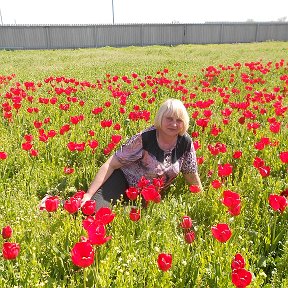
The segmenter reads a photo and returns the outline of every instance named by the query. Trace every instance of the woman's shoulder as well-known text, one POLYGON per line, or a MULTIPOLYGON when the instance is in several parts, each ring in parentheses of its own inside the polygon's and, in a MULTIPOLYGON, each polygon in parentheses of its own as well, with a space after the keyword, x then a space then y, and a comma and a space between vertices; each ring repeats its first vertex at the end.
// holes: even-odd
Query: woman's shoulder
POLYGON ((156 127, 153 125, 150 126, 146 128, 139 133, 143 134, 151 131, 156 131, 156 127))
POLYGON ((192 143, 192 139, 190 135, 186 132, 185 133, 185 134, 179 137, 179 139, 183 144, 190 145, 192 143))
POLYGON ((141 137, 143 142, 143 146, 151 145, 155 145, 156 137, 156 130, 155 126, 150 126, 141 132, 141 137))

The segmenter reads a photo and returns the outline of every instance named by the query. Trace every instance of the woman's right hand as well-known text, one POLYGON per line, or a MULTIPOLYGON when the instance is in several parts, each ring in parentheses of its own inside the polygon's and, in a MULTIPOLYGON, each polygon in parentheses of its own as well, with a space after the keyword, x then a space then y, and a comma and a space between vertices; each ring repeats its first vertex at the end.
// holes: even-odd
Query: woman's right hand
POLYGON ((93 196, 87 193, 85 193, 81 201, 81 208, 85 203, 86 201, 91 200, 92 197, 93 196))

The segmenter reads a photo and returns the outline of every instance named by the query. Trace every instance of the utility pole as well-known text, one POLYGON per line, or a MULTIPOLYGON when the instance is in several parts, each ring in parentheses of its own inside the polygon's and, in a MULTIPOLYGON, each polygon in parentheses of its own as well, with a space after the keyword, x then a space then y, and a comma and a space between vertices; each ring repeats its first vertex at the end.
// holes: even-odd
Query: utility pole
POLYGON ((113 24, 114 26, 114 0, 112 0, 112 12, 113 24))

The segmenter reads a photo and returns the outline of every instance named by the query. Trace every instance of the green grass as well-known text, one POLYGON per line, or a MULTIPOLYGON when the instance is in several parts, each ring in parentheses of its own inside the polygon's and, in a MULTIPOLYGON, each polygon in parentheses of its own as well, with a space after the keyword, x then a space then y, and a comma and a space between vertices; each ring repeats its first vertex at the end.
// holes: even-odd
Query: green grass
POLYGON ((40 79, 52 75, 60 75, 64 74, 67 77, 76 77, 90 81, 94 80, 98 77, 103 77, 104 73, 116 74, 120 73, 124 75, 129 74, 133 71, 145 73, 154 73, 158 70, 167 67, 174 72, 180 72, 192 74, 197 72, 203 67, 220 64, 229 65, 236 62, 257 61, 261 59, 265 62, 272 61, 278 61, 285 58, 287 54, 287 42, 265 42, 263 43, 208 45, 182 45, 170 47, 166 46, 133 47, 121 48, 115 48, 109 47, 93 49, 60 50, 28 51, 0 51, 1 69, 2 74, 16 73, 19 78, 23 77, 33 79, 40 79))
POLYGON ((287 83, 279 78, 288 75, 287 42, 266 42, 262 43, 215 45, 186 45, 167 47, 162 46, 41 51, 0 51, 0 102, 2 109, 0 125, 0 151, 8 154, 7 160, 0 160, 0 229, 9 224, 13 229, 13 235, 10 241, 21 244, 20 255, 14 260, 0 259, 0 287, 118 287, 233 287, 231 280, 231 261, 236 253, 241 253, 247 262, 245 268, 253 273, 253 279, 249 287, 283 288, 288 286, 287 264, 288 256, 287 225, 287 207, 283 214, 271 209, 268 202, 269 194, 279 194, 288 187, 287 165, 279 161, 279 152, 288 150, 287 111, 280 115, 275 115, 275 106, 288 107, 287 83), (132 222, 129 218, 129 207, 115 206, 116 219, 107 226, 107 235, 112 235, 112 239, 102 246, 94 248, 97 256, 93 265, 83 270, 73 265, 70 255, 71 249, 81 236, 88 236, 82 226, 83 214, 71 215, 61 207, 54 214, 38 210, 40 199, 46 194, 57 195, 64 201, 78 190, 86 190, 98 168, 109 157, 102 152, 110 141, 111 135, 120 134, 123 138, 122 143, 130 136, 153 123, 153 117, 160 103, 168 97, 180 98, 187 104, 192 104, 187 109, 191 119, 190 133, 199 131, 199 136, 193 139, 201 144, 196 156, 205 158, 198 169, 204 186, 204 193, 192 194, 180 175, 174 183, 161 203, 153 203, 141 211, 142 216, 140 222, 132 222), (238 119, 244 114, 242 109, 233 109, 228 124, 224 125, 222 111, 226 108, 232 109, 220 94, 220 89, 234 103, 240 103, 250 99, 249 112, 255 113, 255 119, 246 119, 245 125, 240 125, 238 119), (228 189, 240 193, 242 206, 240 216, 231 217, 220 200, 223 191, 228 189), (211 186, 211 181, 219 178, 217 174, 217 163, 232 163, 233 171, 218 191, 211 186), (221 243, 212 237, 211 227, 218 223, 228 223, 232 231, 232 238, 226 243, 221 243), (184 214, 192 217, 196 238, 190 246, 184 241, 183 232, 179 225, 184 214), (4 109, 8 104, 13 106, 11 94, 17 86, 25 91, 19 111, 13 108, 11 122, 4 117, 4 109), (94 154, 88 146, 83 152, 70 152, 66 145, 71 141, 87 143, 92 137, 100 143, 94 154), (44 132, 55 130, 57 135, 46 143, 39 141, 39 130, 34 127, 34 121, 43 121, 49 117, 52 121, 43 125, 44 132), (157 255, 163 252, 173 254, 172 268, 164 273, 157 268, 157 255), (263 179, 253 164, 254 157, 262 157, 271 168, 271 175, 263 179), (33 134, 33 147, 39 151, 38 157, 32 157, 20 147, 26 134, 33 134), (210 109, 212 113, 207 129, 202 130, 192 117, 194 112, 199 112, 198 118, 203 117, 203 111, 210 109), (134 121, 128 119, 135 105, 151 113, 151 119, 134 121), (61 127, 70 122, 70 116, 84 115, 84 120, 75 125, 64 136, 58 133, 61 127), (111 89, 116 90, 122 95, 128 92, 125 114, 119 113, 119 97, 112 97, 111 89), (213 156, 206 147, 210 144, 214 146, 217 142, 225 144, 228 152, 213 156), (65 94, 56 95, 55 88, 76 88, 70 96, 78 98, 74 104, 65 94), (280 133, 271 133, 267 117, 274 117, 282 126, 280 133), (100 121, 110 119, 121 125, 120 131, 101 127, 100 121), (268 137, 273 144, 257 151, 253 145, 263 137, 268 137), (214 104, 204 109, 195 106, 195 102, 214 99, 214 104), (209 79, 205 75, 211 65, 221 73, 209 79), (242 77, 244 73, 252 79, 263 79, 262 83, 244 83, 242 77), (58 97, 58 104, 40 104, 39 99, 50 99, 58 97), (223 131, 217 136, 211 136, 210 131, 213 123, 223 131), (34 91, 25 89, 24 82, 40 83, 34 91), (247 129, 247 123, 261 123, 256 132, 247 129), (63 173, 64 166, 74 167, 75 173, 68 175, 63 173), (251 101, 260 91, 267 101, 251 101), (244 155, 239 159, 234 159, 231 154, 240 149, 244 155), (70 109, 66 112, 59 109, 59 103, 70 104, 70 109), (94 108, 102 106, 103 112, 97 115, 90 113, 94 108), (62 80, 49 82, 44 80, 50 77, 63 76, 62 80), (114 84, 106 74, 119 76, 119 80, 114 84), (260 62, 254 71, 244 64, 260 62), (211 90, 203 89, 202 82, 209 81, 211 90), (28 113, 27 108, 39 108, 39 113, 28 113), (126 76, 131 80, 131 84, 124 82, 121 76, 126 76), (269 70, 266 74, 259 68, 260 64, 269 70), (151 87, 145 82, 150 78, 154 81, 151 87), (88 136, 89 130, 95 131, 95 137, 88 136), (139 75, 135 80, 131 76, 132 71, 139 75), (234 68, 234 63, 241 63, 239 70, 234 68), (17 75, 9 81, 7 76, 13 74, 17 75), (84 86, 77 84, 85 81, 90 85, 84 86), (154 97, 156 101, 151 104, 147 100, 154 97), (147 93, 147 99, 140 97, 143 92, 147 93), (112 103, 108 109, 104 104, 108 101, 112 103), (134 88, 144 82, 146 87, 134 88), (187 91, 175 88, 180 86, 186 87, 187 91), (28 96, 34 96, 32 103, 28 101, 28 96), (267 114, 261 114, 260 110, 266 108, 267 114), (284 64, 277 68, 282 58, 284 64), (85 102, 84 106, 79 105, 80 100, 85 102), (221 70, 219 65, 225 65, 225 69, 221 70), (162 73, 166 67, 170 72, 162 73), (273 90, 279 86, 279 93, 273 90))

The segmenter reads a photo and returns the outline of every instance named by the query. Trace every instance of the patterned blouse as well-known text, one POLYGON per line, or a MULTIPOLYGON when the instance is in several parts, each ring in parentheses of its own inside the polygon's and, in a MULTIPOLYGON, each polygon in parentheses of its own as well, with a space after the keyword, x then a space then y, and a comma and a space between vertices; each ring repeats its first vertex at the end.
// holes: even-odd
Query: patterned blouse
POLYGON ((120 168, 123 172, 128 182, 129 186, 136 186, 141 177, 143 176, 147 179, 151 180, 154 178, 164 177, 164 188, 167 188, 180 172, 185 174, 197 172, 197 163, 195 149, 191 138, 187 133, 182 136, 178 136, 177 143, 173 149, 164 151, 159 147, 156 135, 156 128, 152 126, 128 139, 115 153, 115 155, 119 161, 123 166, 120 168))

